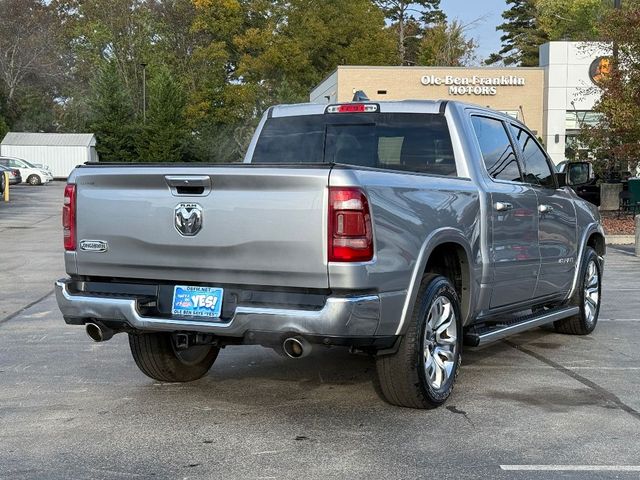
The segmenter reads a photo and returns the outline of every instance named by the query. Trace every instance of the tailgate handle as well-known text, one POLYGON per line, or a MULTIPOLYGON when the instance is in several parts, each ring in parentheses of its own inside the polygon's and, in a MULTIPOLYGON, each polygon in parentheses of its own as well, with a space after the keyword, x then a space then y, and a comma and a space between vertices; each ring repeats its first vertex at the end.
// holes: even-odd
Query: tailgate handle
POLYGON ((171 190, 173 195, 179 196, 188 195, 208 195, 211 190, 211 178, 208 176, 182 176, 178 175, 174 176, 168 175, 164 177, 171 190))

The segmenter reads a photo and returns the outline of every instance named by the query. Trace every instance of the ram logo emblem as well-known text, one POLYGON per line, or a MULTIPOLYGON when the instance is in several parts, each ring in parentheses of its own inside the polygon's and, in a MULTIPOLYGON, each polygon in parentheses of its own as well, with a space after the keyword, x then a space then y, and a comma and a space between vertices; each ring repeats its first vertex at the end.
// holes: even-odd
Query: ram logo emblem
POLYGON ((193 203, 181 203, 176 206, 174 212, 174 224, 177 231, 184 236, 194 236, 201 230, 203 222, 203 209, 199 204, 193 203))

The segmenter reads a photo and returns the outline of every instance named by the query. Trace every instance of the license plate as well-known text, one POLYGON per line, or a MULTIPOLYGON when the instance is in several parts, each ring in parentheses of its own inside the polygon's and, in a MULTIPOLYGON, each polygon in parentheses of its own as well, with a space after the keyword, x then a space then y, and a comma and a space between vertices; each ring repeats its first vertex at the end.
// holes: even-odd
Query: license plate
POLYGON ((186 286, 177 285, 174 288, 172 308, 172 315, 196 317, 219 318, 221 314, 223 295, 223 289, 214 287, 186 286))

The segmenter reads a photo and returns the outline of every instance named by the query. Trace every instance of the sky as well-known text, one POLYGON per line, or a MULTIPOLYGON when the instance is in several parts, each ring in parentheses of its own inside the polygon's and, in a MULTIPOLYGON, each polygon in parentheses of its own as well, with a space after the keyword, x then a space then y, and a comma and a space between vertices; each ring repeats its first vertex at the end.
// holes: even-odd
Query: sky
POLYGON ((464 24, 474 23, 469 28, 467 35, 475 39, 478 45, 477 53, 478 59, 478 63, 482 60, 487 58, 490 54, 498 51, 501 45, 500 38, 503 32, 495 30, 497 25, 503 23, 502 14, 506 7, 506 0, 441 0, 441 7, 449 19, 459 19, 464 24))

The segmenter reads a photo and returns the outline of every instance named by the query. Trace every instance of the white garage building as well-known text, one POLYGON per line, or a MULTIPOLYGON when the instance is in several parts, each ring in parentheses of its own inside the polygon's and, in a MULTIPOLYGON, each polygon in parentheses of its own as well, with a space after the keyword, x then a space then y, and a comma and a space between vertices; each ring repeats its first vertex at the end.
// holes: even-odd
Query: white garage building
POLYGON ((0 144, 0 156, 13 157, 19 158, 35 164, 43 164, 49 166, 54 178, 67 178, 70 173, 76 166, 89 161, 98 161, 98 156, 95 148, 96 140, 95 134, 32 133, 8 132, 0 144))

